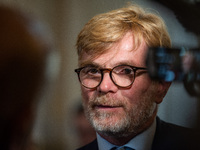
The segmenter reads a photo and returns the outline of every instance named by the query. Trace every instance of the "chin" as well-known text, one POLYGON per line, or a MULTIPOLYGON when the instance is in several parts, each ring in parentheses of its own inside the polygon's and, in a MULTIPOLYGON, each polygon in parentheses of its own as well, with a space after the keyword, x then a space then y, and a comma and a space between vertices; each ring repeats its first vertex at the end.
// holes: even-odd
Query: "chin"
POLYGON ((112 119, 112 120, 107 119, 100 121, 96 119, 94 119, 93 121, 92 119, 92 124, 96 131, 101 134, 109 136, 128 136, 126 135, 130 134, 130 128, 129 130, 130 124, 130 122, 127 122, 123 120, 124 121, 116 121, 116 119, 112 119))

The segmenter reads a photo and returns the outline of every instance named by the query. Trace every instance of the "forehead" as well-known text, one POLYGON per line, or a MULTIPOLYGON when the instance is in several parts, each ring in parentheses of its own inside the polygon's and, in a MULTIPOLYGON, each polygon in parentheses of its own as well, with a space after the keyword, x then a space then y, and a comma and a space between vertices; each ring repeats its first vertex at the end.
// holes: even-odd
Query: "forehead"
POLYGON ((100 55, 100 56, 93 58, 91 55, 84 53, 81 61, 80 62, 80 66, 84 66, 88 64, 94 64, 98 65, 102 67, 113 67, 117 65, 123 64, 127 64, 135 66, 144 66, 145 64, 145 59, 147 52, 147 47, 146 43, 142 38, 141 42, 137 48, 135 49, 134 41, 134 37, 132 33, 131 32, 127 32, 121 40, 113 44, 112 47, 108 49, 105 53, 100 55))

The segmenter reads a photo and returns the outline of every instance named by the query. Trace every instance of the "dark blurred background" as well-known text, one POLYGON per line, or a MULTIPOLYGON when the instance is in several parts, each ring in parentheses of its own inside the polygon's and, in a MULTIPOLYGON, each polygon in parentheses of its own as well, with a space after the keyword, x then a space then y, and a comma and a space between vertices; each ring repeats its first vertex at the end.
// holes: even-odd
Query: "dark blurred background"
MULTIPOLYGON (((47 25, 52 32, 55 42, 57 51, 59 51, 61 55, 61 67, 54 86, 54 89, 50 96, 43 96, 40 104, 33 134, 34 142, 39 149, 49 149, 72 150, 80 146, 78 139, 78 131, 75 125, 76 113, 77 107, 80 103, 80 89, 77 77, 73 70, 77 67, 77 58, 75 46, 76 37, 83 26, 90 18, 97 14, 101 13, 124 6, 129 1, 137 3, 162 16, 166 22, 172 41, 172 45, 175 47, 187 46, 185 47, 199 47, 200 21, 200 6, 199 0, 132 0, 82 0, 19 0, 0 0, 0 3, 8 5, 15 8, 21 9, 27 13, 32 14, 47 25)), ((200 101, 198 97, 191 97, 185 89, 182 82, 175 82, 172 85, 164 101, 160 106, 158 115, 164 120, 188 127, 200 127, 199 121, 200 115, 200 101)), ((54 77, 53 73, 49 72, 49 77, 54 77)), ((50 66, 54 69, 58 69, 57 66, 50 66)))

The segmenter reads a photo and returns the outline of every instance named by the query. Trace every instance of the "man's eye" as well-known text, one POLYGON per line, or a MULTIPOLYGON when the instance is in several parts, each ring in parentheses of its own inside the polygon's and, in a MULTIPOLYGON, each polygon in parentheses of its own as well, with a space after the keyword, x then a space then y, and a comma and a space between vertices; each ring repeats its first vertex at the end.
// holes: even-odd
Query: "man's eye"
POLYGON ((121 70, 121 73, 126 74, 132 74, 133 73, 132 69, 127 68, 123 68, 125 69, 121 70))
POLYGON ((129 74, 133 74, 134 73, 132 69, 130 68, 118 68, 120 69, 116 69, 114 72, 117 74, 125 75, 129 74))
POLYGON ((89 68, 91 69, 88 69, 86 73, 89 74, 95 74, 99 73, 99 70, 94 68, 89 68))
POLYGON ((132 68, 125 66, 119 66, 115 68, 114 68, 113 72, 119 75, 127 75, 134 74, 134 72, 132 68))

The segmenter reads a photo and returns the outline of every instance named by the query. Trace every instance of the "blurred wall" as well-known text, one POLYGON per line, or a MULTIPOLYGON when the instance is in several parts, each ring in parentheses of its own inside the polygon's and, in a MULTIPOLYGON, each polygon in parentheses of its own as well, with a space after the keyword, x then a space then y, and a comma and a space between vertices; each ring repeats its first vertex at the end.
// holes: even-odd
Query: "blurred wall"
MULTIPOLYGON (((88 20, 95 15, 101 13, 124 6, 128 0, 52 0, 0 0, 1 3, 5 3, 9 5, 23 9, 25 12, 34 14, 39 19, 43 21, 50 29, 55 39, 56 48, 60 52, 61 64, 61 68, 50 96, 44 96, 39 107, 34 133, 34 138, 37 144, 38 143, 40 148, 51 150, 52 149, 63 149, 72 150, 77 148, 76 132, 73 125, 74 109, 77 104, 80 100, 80 90, 78 80, 74 70, 77 66, 77 58, 75 46, 77 36, 81 29, 88 20)), ((174 83, 164 101, 160 106, 159 115, 164 120, 185 126, 189 126, 190 127, 195 125, 198 114, 199 103, 196 99, 189 96, 183 87, 181 83, 174 83)), ((199 45, 194 34, 186 32, 183 26, 178 23, 174 14, 165 7, 152 3, 147 0, 133 0, 148 8, 153 8, 159 11, 160 15, 165 19, 174 44, 180 44, 199 45)))

